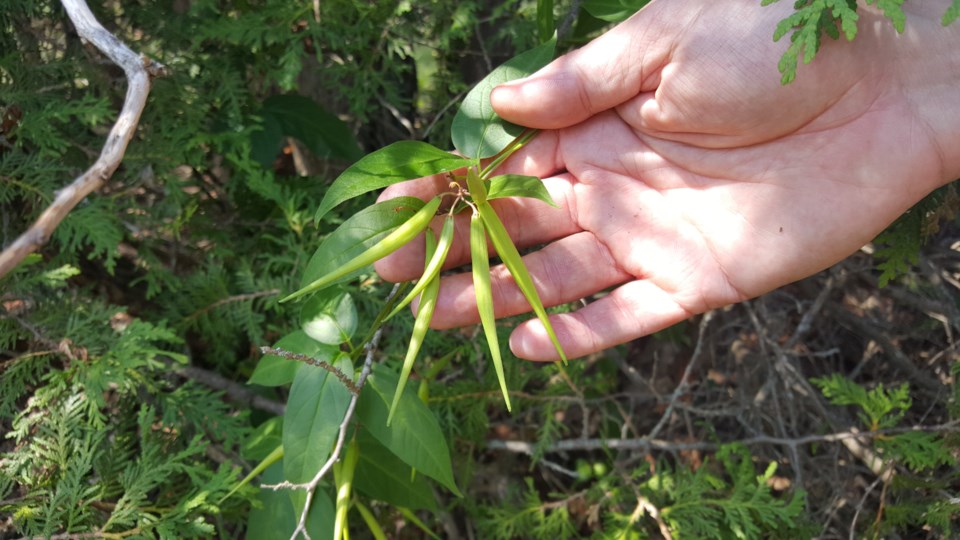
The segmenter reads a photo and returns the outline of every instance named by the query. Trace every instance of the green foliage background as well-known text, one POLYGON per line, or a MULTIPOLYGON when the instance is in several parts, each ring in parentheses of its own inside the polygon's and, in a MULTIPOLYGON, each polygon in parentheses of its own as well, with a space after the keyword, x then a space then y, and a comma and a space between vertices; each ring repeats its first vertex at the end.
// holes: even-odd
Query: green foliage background
MULTIPOLYGON (((101 22, 134 48, 170 67, 170 75, 156 81, 135 139, 111 182, 72 212, 42 251, 0 282, 0 424, 6 436, 0 444, 0 525, 18 536, 85 535, 108 538, 243 538, 259 519, 294 516, 288 499, 247 486, 223 498, 279 440, 273 413, 251 405, 253 396, 278 405, 286 401, 285 387, 249 386, 239 400, 235 389, 247 381, 260 358, 259 349, 298 327, 298 307, 277 303, 281 294, 296 289, 307 262, 328 231, 374 199, 369 195, 326 216, 327 227, 314 227, 313 218, 330 180, 360 155, 400 139, 424 139, 444 148, 458 99, 494 66, 538 42, 536 2, 323 0, 316 13, 312 2, 173 0, 164 2, 96 2, 91 6, 101 22)), ((515 421, 501 423, 496 380, 470 330, 432 334, 423 346, 434 379, 429 404, 451 446, 454 473, 466 496, 460 499, 434 488, 420 475, 415 489, 370 505, 383 527, 403 523, 391 536, 417 537, 416 521, 441 532, 449 521, 469 522, 483 538, 652 537, 662 521, 681 537, 803 536, 813 530, 803 512, 804 492, 774 493, 769 487, 777 457, 725 444, 700 466, 677 454, 623 466, 610 452, 565 456, 576 468, 576 480, 535 472, 530 463, 508 463, 494 475, 484 445, 491 432, 506 426, 532 441, 532 463, 544 463, 553 442, 577 435, 576 417, 594 406, 591 437, 617 437, 629 417, 611 396, 620 392, 615 351, 606 360, 571 364, 566 378, 508 360, 506 374, 522 405, 515 421), (510 478, 502 484, 483 486, 485 476, 510 478), (655 520, 638 500, 662 509, 655 520)), ((0 9, 0 233, 5 246, 36 218, 56 192, 93 162, 118 111, 125 87, 122 74, 79 38, 57 2, 9 0, 0 9)), ((553 9, 567 48, 584 42, 604 26, 646 2, 557 2, 553 9)), ((889 440, 886 453, 947 480, 935 486, 929 476, 909 478, 929 493, 950 489, 956 472, 942 438, 918 439, 889 440)), ((927 525, 953 532, 955 507, 935 497, 913 496, 888 511, 893 526, 927 525)), ((939 204, 910 213, 884 240, 895 247, 881 280, 906 271, 921 247, 915 232, 939 204)), ((388 288, 367 274, 352 291, 361 318, 372 318, 388 288)), ((382 357, 391 369, 402 358, 410 323, 397 318, 381 342, 382 357)), ((909 409, 902 396, 880 389, 877 395, 895 402, 876 422, 894 428, 909 409)), ((836 381, 823 383, 854 406, 867 396, 836 381)), ((379 460, 396 459, 384 448, 379 460)))

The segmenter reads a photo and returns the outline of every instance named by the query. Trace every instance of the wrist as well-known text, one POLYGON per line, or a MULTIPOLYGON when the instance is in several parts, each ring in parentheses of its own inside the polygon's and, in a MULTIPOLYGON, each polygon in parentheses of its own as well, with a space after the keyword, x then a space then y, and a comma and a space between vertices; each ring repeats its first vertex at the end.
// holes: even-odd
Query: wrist
POLYGON ((956 52, 960 43, 960 20, 945 27, 939 21, 951 2, 945 0, 905 4, 904 11, 908 14, 903 34, 892 34, 890 41, 894 48, 891 52, 895 59, 895 74, 905 97, 936 147, 941 162, 936 187, 960 178, 960 55, 956 52))

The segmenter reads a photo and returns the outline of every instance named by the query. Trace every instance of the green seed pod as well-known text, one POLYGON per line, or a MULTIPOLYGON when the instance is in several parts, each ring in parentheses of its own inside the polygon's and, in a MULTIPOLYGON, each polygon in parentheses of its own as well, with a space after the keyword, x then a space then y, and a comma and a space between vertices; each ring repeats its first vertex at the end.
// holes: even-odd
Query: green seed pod
POLYGON ((452 244, 454 235, 454 219, 449 216, 445 219, 435 251, 432 256, 425 257, 426 263, 423 274, 414 287, 407 295, 391 312, 384 320, 388 320, 398 313, 405 307, 419 294, 425 289, 430 280, 439 275, 440 271, 452 244))
POLYGON ((413 239, 428 226, 440 205, 441 197, 438 196, 431 200, 409 219, 380 241, 336 270, 321 277, 299 290, 282 299, 281 302, 285 302, 326 287, 343 277, 380 259, 392 253, 413 239))
MULTIPOLYGON (((404 359, 401 373, 388 415, 387 426, 389 426, 407 381, 413 365, 419 351, 433 315, 439 290, 439 276, 435 275, 427 284, 422 293, 408 349, 404 359)), ((428 229, 426 233, 426 252, 427 266, 437 250, 437 242, 432 231, 428 229)))
POLYGON ((505 379, 500 348, 496 331, 496 323, 492 296, 491 279, 489 267, 489 256, 487 248, 486 235, 483 221, 478 214, 474 213, 471 218, 470 233, 470 240, 473 280, 478 311, 487 342, 508 412, 512 409, 505 379))
POLYGON ((479 176, 474 168, 469 168, 467 176, 467 186, 473 201, 478 204, 486 202, 487 194, 487 190, 483 180, 479 176))
POLYGON ((541 322, 563 362, 566 363, 567 359, 553 329, 533 281, 516 247, 513 243, 499 218, 491 206, 487 202, 476 206, 495 249, 541 322))
POLYGON ((348 538, 347 525, 347 513, 349 509, 354 475, 359 458, 359 448, 355 440, 351 440, 347 445, 341 460, 334 464, 333 470, 335 483, 337 487, 337 494, 335 508, 334 539, 348 538))

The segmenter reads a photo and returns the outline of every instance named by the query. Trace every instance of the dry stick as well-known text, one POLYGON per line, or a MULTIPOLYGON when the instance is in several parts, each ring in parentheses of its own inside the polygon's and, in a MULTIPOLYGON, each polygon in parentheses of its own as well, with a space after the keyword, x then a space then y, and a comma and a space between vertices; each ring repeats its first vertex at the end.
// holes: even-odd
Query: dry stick
POLYGON ((856 536, 856 526, 859 516, 865 505, 867 498, 870 494, 883 479, 882 477, 878 477, 868 486, 857 505, 856 509, 850 524, 849 533, 849 540, 855 540, 856 536))
MULTIPOLYGON (((363 388, 367 378, 372 370, 373 358, 382 334, 383 326, 380 326, 373 335, 365 347, 366 351, 365 360, 359 377, 356 384, 357 392, 353 394, 338 430, 338 438, 329 458, 319 470, 310 482, 301 484, 294 484, 287 481, 272 485, 261 485, 262 488, 268 488, 275 491, 281 489, 306 490, 306 496, 297 527, 291 535, 291 540, 295 540, 301 533, 307 540, 311 539, 306 529, 306 522, 313 497, 319 483, 338 460, 345 444, 346 433, 352 420, 359 397, 359 390, 363 388)), ((400 289, 400 283, 394 286, 385 304, 389 305, 400 289)))
MULTIPOLYGON (((575 451, 610 450, 654 450, 671 451, 694 450, 716 450, 725 443, 714 443, 702 442, 682 443, 645 437, 637 439, 577 439, 561 440, 541 449, 543 453, 555 453, 575 451)), ((839 442, 862 439, 870 439, 911 432, 945 432, 956 433, 960 432, 960 420, 931 426, 915 426, 863 432, 852 429, 848 431, 794 438, 777 437, 762 435, 729 442, 750 446, 764 444, 796 447, 809 444, 829 442, 839 442)), ((489 449, 533 455, 535 444, 525 441, 511 440, 489 440, 484 446, 489 449)))
POLYGON ((141 115, 145 107, 153 78, 164 74, 167 70, 164 66, 134 52, 99 23, 83 0, 62 0, 62 4, 81 38, 89 42, 124 70, 128 85, 123 107, 107 138, 99 157, 91 167, 67 186, 58 192, 53 202, 41 215, 33 225, 0 254, 0 277, 9 273, 28 255, 45 244, 56 228, 73 208, 90 193, 100 188, 112 175, 122 160, 126 149, 135 132, 141 115))
POLYGON ((174 373, 181 376, 198 382, 212 389, 223 391, 230 400, 242 404, 280 416, 284 414, 285 408, 284 404, 271 400, 257 394, 249 387, 226 378, 216 373, 193 366, 174 367, 174 373))
POLYGON ((704 313, 699 326, 698 340, 690 360, 686 366, 680 381, 673 393, 666 409, 658 422, 645 438, 653 440, 665 426, 672 414, 680 397, 689 389, 689 379, 694 367, 698 363, 703 351, 703 343, 705 339, 705 331, 713 316, 713 311, 704 313))

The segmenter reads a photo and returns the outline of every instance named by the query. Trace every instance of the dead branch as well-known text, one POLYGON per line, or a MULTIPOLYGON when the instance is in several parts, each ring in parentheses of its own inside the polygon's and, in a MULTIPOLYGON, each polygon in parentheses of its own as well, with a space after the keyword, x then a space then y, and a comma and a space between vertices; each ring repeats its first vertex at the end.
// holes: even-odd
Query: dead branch
POLYGON ((153 78, 164 74, 166 70, 164 66, 134 52, 99 23, 83 0, 62 0, 62 4, 81 38, 89 42, 124 70, 128 84, 123 106, 107 138, 99 157, 92 166, 70 184, 58 192, 53 202, 41 215, 34 224, 0 254, 0 277, 9 273, 29 254, 46 244, 55 229, 76 205, 90 193, 100 188, 112 175, 121 163, 127 147, 135 132, 141 115, 145 107, 153 78))
POLYGON ((241 404, 245 404, 253 408, 268 412, 282 417, 285 410, 285 405, 261 396, 245 385, 232 381, 214 372, 193 366, 183 366, 174 369, 174 373, 180 376, 200 383, 210 388, 224 392, 228 399, 241 404))
MULTIPOLYGON (((960 421, 951 421, 946 423, 928 426, 920 425, 863 432, 855 429, 821 435, 811 435, 793 438, 760 435, 731 441, 729 443, 738 443, 746 446, 769 445, 795 447, 818 443, 841 442, 853 439, 870 440, 887 436, 911 432, 942 433, 960 433, 960 421)), ((635 439, 574 439, 560 440, 539 450, 545 454, 577 451, 624 450, 651 451, 655 450, 676 452, 686 450, 717 450, 723 444, 711 442, 679 442, 643 437, 635 439)), ((527 441, 494 439, 486 441, 485 448, 490 449, 532 455, 536 449, 536 445, 527 441)))

